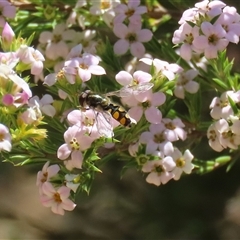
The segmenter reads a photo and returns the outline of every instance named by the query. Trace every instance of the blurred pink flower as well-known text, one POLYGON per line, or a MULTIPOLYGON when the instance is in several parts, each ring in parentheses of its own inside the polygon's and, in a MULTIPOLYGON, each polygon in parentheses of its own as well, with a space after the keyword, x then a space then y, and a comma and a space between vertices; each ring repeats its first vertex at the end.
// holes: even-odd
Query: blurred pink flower
POLYGON ((183 155, 176 147, 173 152, 170 156, 172 157, 176 164, 176 166, 172 171, 172 172, 174 175, 174 180, 179 180, 182 173, 189 174, 191 173, 194 166, 192 163, 193 158, 194 158, 190 151, 188 150, 185 151, 183 155))
POLYGON ((91 54, 86 53, 81 57, 79 57, 73 58, 65 62, 65 66, 64 67, 65 71, 67 71, 67 69, 76 69, 78 74, 78 75, 83 82, 90 80, 91 76, 91 74, 96 75, 101 75, 106 74, 105 69, 97 64, 99 64, 99 59, 95 56, 91 54))
POLYGON ((143 14, 147 12, 147 7, 145 6, 139 6, 141 2, 139 1, 141 0, 129 0, 127 4, 128 5, 122 4, 117 5, 114 9, 116 13, 116 17, 114 19, 114 24, 122 23, 127 17, 129 21, 129 22, 133 24, 137 24, 141 23, 141 14, 143 14))
POLYGON ((59 171, 60 169, 59 165, 56 164, 49 166, 50 162, 49 161, 45 163, 41 171, 38 172, 37 177, 36 185, 39 187, 39 191, 41 195, 42 193, 42 186, 44 182, 46 182, 50 181, 51 177, 55 176, 59 171))
POLYGON ((128 50, 130 47, 130 51, 132 55, 138 57, 138 58, 143 57, 143 56, 145 52, 145 48, 142 42, 147 42, 151 40, 153 35, 151 31, 147 29, 141 29, 141 24, 137 24, 133 25, 134 24, 129 24, 129 26, 127 26, 121 23, 119 23, 114 25, 113 31, 116 36, 120 38, 114 45, 114 50, 115 54, 120 55, 121 55, 125 54, 128 50))
POLYGON ((199 83, 198 83, 192 80, 198 75, 198 71, 194 69, 191 69, 185 72, 181 72, 178 76, 176 81, 176 85, 174 91, 174 95, 179 98, 184 99, 185 97, 185 92, 188 92, 193 94, 197 92, 199 88, 199 83))
MULTIPOLYGON (((128 112, 130 116, 138 122, 144 113, 146 118, 148 122, 156 124, 161 122, 162 117, 162 113, 161 112, 157 107, 161 105, 165 102, 166 98, 165 94, 161 92, 156 92, 154 93, 150 90, 139 96, 140 95, 136 95, 135 98, 139 101, 135 106, 131 107, 129 111, 128 112)), ((132 105, 134 101, 128 104, 131 106, 132 105)))
POLYGON ((11 142, 11 136, 8 128, 4 125, 0 123, 0 152, 2 151, 6 151, 10 152, 12 147, 11 142))
POLYGON ((150 172, 145 180, 149 183, 158 186, 161 184, 165 184, 171 179, 175 176, 174 175, 171 171, 173 170, 176 165, 176 164, 170 156, 168 156, 160 160, 154 160, 146 162, 143 166, 142 169, 143 172, 150 172))
POLYGON ((141 61, 148 65, 153 65, 156 69, 156 71, 162 74, 168 78, 169 81, 174 80, 176 73, 179 73, 183 71, 183 69, 177 64, 169 64, 168 62, 157 59, 143 58, 138 61, 141 61))
POLYGON ((65 143, 59 147, 58 151, 57 152, 57 157, 62 160, 67 160, 67 159, 71 154, 71 159, 79 162, 78 167, 79 168, 81 168, 83 159, 83 155, 82 152, 90 147, 94 139, 90 137, 85 134, 85 131, 82 131, 78 126, 74 125, 74 126, 68 128, 66 132, 64 133, 64 137, 65 143))
POLYGON ((165 132, 165 126, 161 123, 159 124, 150 124, 149 131, 142 132, 142 133, 140 136, 139 142, 145 144, 146 144, 146 154, 152 154, 157 150, 158 150, 162 151, 164 155, 166 155, 173 150, 173 145, 169 140, 168 132, 165 132))
POLYGON ((55 189, 51 183, 47 182, 45 182, 42 186, 43 195, 40 198, 42 204, 46 207, 51 207, 52 212, 56 214, 63 215, 64 215, 64 210, 71 211, 76 207, 76 204, 72 201, 69 198, 71 189, 65 186, 63 186, 57 189, 55 189))
POLYGON ((209 59, 217 57, 218 51, 223 51, 227 46, 229 42, 225 37, 226 37, 226 32, 220 24, 212 25, 211 23, 207 22, 203 22, 201 25, 201 30, 204 35, 200 35, 194 38, 193 42, 192 42, 194 47, 204 52, 204 56, 209 59))

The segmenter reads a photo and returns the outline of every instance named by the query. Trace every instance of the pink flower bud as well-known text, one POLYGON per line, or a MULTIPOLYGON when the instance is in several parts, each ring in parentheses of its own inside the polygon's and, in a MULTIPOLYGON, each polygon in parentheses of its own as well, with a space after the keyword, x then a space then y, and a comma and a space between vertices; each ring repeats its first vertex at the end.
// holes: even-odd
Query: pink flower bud
POLYGON ((2 34, 2 38, 4 43, 5 41, 6 45, 10 45, 12 41, 15 36, 15 35, 12 29, 8 23, 6 22, 3 29, 2 34))
POLYGON ((11 94, 8 94, 4 95, 2 99, 2 103, 6 106, 12 105, 14 101, 14 99, 12 95, 11 94))

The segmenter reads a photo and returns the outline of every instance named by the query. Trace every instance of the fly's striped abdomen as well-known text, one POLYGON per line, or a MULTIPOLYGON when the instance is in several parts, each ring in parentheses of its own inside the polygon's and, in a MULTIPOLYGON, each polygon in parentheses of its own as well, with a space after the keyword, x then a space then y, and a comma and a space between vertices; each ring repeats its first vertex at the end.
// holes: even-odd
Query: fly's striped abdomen
POLYGON ((130 127, 130 126, 132 122, 127 112, 122 107, 115 105, 114 106, 111 102, 108 107, 109 107, 108 111, 109 111, 113 118, 116 120, 122 125, 126 127, 130 127))

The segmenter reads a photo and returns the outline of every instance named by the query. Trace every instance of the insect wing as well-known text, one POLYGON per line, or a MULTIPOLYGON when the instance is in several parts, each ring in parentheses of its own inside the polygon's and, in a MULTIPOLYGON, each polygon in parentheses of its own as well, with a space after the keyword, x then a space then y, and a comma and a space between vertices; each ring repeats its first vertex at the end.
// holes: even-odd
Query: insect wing
POLYGON ((96 115, 96 124, 98 131, 100 135, 105 137, 108 138, 112 138, 113 136, 113 130, 112 117, 110 113, 108 112, 97 112, 96 115))
POLYGON ((113 96, 124 97, 128 97, 132 95, 132 94, 136 95, 142 93, 143 93, 151 89, 154 85, 153 83, 147 82, 145 83, 144 83, 132 86, 126 86, 117 91, 110 92, 105 95, 108 96, 113 96))
POLYGON ((153 83, 147 82, 146 83, 140 84, 135 86, 135 88, 133 88, 133 93, 136 95, 140 93, 143 93, 151 89, 154 85, 153 83))

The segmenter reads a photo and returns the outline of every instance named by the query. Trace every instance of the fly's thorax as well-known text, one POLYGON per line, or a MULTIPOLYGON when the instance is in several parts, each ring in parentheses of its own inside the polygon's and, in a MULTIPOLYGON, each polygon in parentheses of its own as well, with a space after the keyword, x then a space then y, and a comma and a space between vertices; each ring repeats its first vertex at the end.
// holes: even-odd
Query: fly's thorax
POLYGON ((79 101, 80 105, 84 108, 90 108, 100 112, 109 110, 108 109, 108 106, 110 103, 109 99, 104 97, 100 95, 90 91, 91 90, 88 90, 84 92, 79 96, 79 101))
POLYGON ((79 97, 79 103, 81 107, 86 108, 88 107, 88 105, 87 101, 88 97, 91 93, 88 89, 87 91, 81 93, 79 97))

